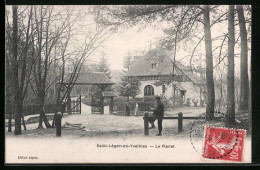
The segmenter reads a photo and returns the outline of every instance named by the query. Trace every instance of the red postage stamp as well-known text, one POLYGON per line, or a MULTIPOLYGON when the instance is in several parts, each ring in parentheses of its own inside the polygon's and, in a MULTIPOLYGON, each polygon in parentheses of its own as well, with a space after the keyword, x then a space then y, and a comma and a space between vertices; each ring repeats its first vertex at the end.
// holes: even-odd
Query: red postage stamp
POLYGON ((203 154, 203 158, 212 159, 217 159, 222 160, 233 161, 242 162, 243 150, 244 144, 244 140, 246 132, 245 130, 229 129, 225 128, 211 127, 206 126, 205 129, 204 143, 203 154))

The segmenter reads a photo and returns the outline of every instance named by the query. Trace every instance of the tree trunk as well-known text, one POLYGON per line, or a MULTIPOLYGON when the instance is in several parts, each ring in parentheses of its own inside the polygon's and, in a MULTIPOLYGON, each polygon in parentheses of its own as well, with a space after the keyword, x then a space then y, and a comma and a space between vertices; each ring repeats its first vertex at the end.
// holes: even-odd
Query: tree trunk
POLYGON ((249 89, 248 70, 248 51, 247 38, 247 34, 245 20, 244 15, 243 8, 241 5, 237 5, 236 7, 238 14, 239 26, 240 30, 241 46, 240 66, 240 99, 239 110, 246 111, 248 111, 249 97, 249 89))
POLYGON ((43 128, 42 123, 43 121, 46 127, 47 128, 51 128, 51 127, 50 123, 49 123, 47 118, 45 114, 45 108, 44 110, 45 101, 44 103, 45 99, 45 98, 43 94, 41 96, 40 102, 41 100, 40 105, 40 111, 39 124, 38 128, 41 128, 39 129, 43 128))
POLYGON ((23 125, 25 132, 27 130, 26 127, 24 117, 23 113, 22 115, 22 119, 23 125))
POLYGON ((15 114, 16 112, 15 119, 15 129, 14 134, 16 135, 20 135, 22 133, 21 126, 21 120, 20 109, 19 102, 14 104, 16 104, 15 114))
POLYGON ((71 92, 69 88, 68 91, 67 98, 68 96, 67 103, 67 109, 68 115, 71 115, 71 99, 70 92, 71 92))
POLYGON ((212 120, 214 119, 214 115, 215 97, 214 85, 213 74, 213 68, 212 49, 212 43, 210 26, 209 7, 208 5, 205 5, 203 12, 204 31, 205 42, 206 58, 206 79, 207 95, 207 99, 206 116, 206 120, 212 120))
POLYGON ((43 118, 43 113, 44 115, 43 110, 44 104, 43 106, 42 101, 40 105, 40 110, 39 123, 38 128, 41 129, 43 128, 42 124, 43 118))
POLYGON ((21 117, 19 109, 20 109, 19 104, 20 95, 18 94, 20 93, 19 88, 18 69, 18 61, 17 63, 18 51, 17 47, 18 41, 18 36, 17 38, 18 30, 18 16, 17 11, 18 7, 16 6, 12 6, 13 14, 13 39, 12 43, 13 47, 13 62, 12 66, 13 76, 13 82, 15 93, 14 97, 15 115, 15 129, 14 133, 15 135, 19 135, 22 133, 21 128, 21 117))
POLYGON ((42 117, 45 124, 46 128, 52 128, 52 127, 49 122, 45 114, 45 110, 43 113, 43 117, 42 117))
POLYGON ((234 6, 232 5, 229 6, 228 25, 228 64, 227 91, 227 115, 225 121, 227 127, 229 127, 235 124, 235 106, 234 97, 235 99, 234 90, 234 44, 235 40, 234 35, 234 6))

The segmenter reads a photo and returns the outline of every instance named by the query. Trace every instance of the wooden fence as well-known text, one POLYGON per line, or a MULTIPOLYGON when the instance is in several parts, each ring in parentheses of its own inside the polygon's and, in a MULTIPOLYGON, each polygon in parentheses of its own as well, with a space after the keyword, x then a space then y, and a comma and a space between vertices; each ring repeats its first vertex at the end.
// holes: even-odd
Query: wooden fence
POLYGON ((81 115, 81 94, 80 97, 76 99, 72 100, 71 101, 71 112, 72 114, 76 113, 80 113, 81 115))
MULTIPOLYGON (((179 112, 178 115, 178 117, 156 117, 154 118, 167 119, 177 119, 178 121, 178 133, 181 133, 183 129, 183 119, 205 119, 205 117, 183 117, 183 113, 181 112, 179 112)), ((143 117, 144 121, 144 135, 148 136, 149 134, 149 124, 148 119, 149 121, 149 117, 148 113, 145 113, 145 116, 143 117)))
MULTIPOLYGON (((40 114, 40 105, 26 105, 28 106, 23 106, 22 113, 23 111, 24 116, 31 115, 40 114)), ((46 104, 48 105, 44 105, 45 114, 46 113, 54 113, 56 110, 56 105, 54 104, 46 104)), ((66 105, 64 104, 62 104, 62 106, 60 110, 58 111, 62 112, 64 108, 64 112, 66 112, 66 105)))

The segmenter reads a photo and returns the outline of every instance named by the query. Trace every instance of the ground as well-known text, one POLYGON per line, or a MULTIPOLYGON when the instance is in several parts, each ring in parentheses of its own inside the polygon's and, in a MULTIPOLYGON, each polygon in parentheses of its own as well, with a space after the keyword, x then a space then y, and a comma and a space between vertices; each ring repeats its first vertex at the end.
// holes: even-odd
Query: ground
MULTIPOLYGON (((12 163, 26 163, 24 162, 33 163, 84 163, 88 162, 119 163, 126 162, 131 163, 179 163, 183 162, 196 163, 201 162, 201 154, 204 132, 204 125, 208 125, 224 127, 224 124, 219 121, 206 122, 203 120, 183 120, 183 132, 178 133, 177 124, 177 120, 163 120, 163 129, 162 136, 154 136, 158 133, 157 122, 155 122, 156 128, 149 130, 149 136, 144 136, 144 122, 142 116, 125 116, 89 114, 85 114, 83 109, 83 114, 68 115, 62 118, 62 126, 66 123, 80 124, 86 128, 83 130, 66 130, 62 129, 62 137, 56 137, 56 129, 37 129, 37 123, 32 123, 27 125, 27 131, 23 131, 22 135, 16 136, 12 133, 7 132, 6 127, 6 152, 7 162, 12 163), (149 147, 147 149, 141 148, 132 148, 98 147, 98 145, 110 146, 111 145, 126 145, 140 145, 149 147), (40 159, 28 160, 16 158, 24 155, 34 156, 40 159), (174 146, 173 149, 163 148, 163 146, 174 146), (19 142, 19 146, 13 144, 19 142), (159 158, 157 154, 162 155, 159 158)), ((183 112, 183 117, 188 116, 202 116, 205 112, 205 108, 197 107, 188 107, 184 108, 176 108, 170 111, 165 111, 165 116, 177 116, 179 112, 183 112)), ((251 135, 247 135, 245 151, 246 155, 245 162, 251 162, 251 135)))
MULTIPOLYGON (((85 127, 85 130, 63 130, 61 135, 75 138, 80 137, 93 137, 104 136, 111 137, 124 135, 122 136, 142 136, 144 132, 144 122, 142 116, 118 116, 114 115, 84 114, 84 108, 81 114, 76 114, 67 116, 62 118, 62 124, 63 126, 66 122, 74 124, 80 124, 85 127)), ((56 134, 55 129, 36 129, 38 125, 37 123, 31 123, 26 125, 28 131, 23 131, 22 136, 25 137, 37 137, 44 136, 55 137, 56 134)), ((198 108, 190 107, 184 108, 177 108, 170 111, 165 111, 165 116, 177 116, 179 112, 183 112, 183 116, 200 116, 204 114, 205 108, 197 107, 198 108)), ((172 136, 172 135, 176 136, 177 132, 177 119, 173 120, 163 120, 163 132, 164 136, 172 136)), ((189 129, 188 125, 194 122, 196 120, 184 120, 183 124, 185 132, 189 129)), ((151 129, 150 132, 151 135, 158 133, 157 128, 155 129, 151 129)), ((7 132, 6 135, 11 136, 14 134, 7 132)), ((29 116, 31 122, 32 120, 31 116, 29 116)))

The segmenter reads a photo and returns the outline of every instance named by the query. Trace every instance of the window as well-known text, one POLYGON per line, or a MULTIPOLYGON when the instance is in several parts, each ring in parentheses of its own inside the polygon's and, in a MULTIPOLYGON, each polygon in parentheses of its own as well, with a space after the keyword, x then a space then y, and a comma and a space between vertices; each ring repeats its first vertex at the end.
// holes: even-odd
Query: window
POLYGON ((185 99, 185 91, 180 91, 181 93, 181 97, 184 103, 185 99))
POLYGON ((152 65, 152 69, 155 69, 157 65, 158 64, 154 63, 152 65))
POLYGON ((165 91, 165 85, 162 85, 162 92, 164 95, 165 91))
POLYGON ((144 92, 144 96, 153 96, 154 94, 154 89, 151 85, 147 85, 146 87, 145 85, 144 92))

